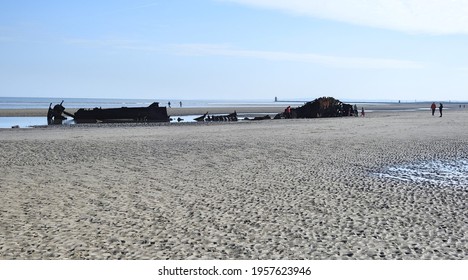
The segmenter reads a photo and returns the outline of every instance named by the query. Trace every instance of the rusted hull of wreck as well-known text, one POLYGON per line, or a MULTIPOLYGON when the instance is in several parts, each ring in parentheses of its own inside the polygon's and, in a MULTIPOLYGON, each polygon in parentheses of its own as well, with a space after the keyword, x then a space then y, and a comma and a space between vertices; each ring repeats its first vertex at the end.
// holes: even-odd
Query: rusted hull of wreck
POLYGON ((63 120, 67 119, 64 115, 72 117, 76 123, 117 122, 169 122, 170 120, 169 116, 168 116, 166 107, 160 107, 158 102, 153 103, 147 107, 133 107, 107 108, 103 109, 101 108, 87 109, 81 108, 73 114, 66 112, 64 107, 62 106, 63 100, 62 103, 58 104, 53 107, 49 106, 49 110, 47 116, 49 124, 61 124, 63 120))
POLYGON ((99 108, 89 109, 79 109, 74 115, 75 121, 79 123, 90 123, 99 121, 102 122, 170 122, 166 107, 160 107, 156 102, 147 107, 133 107, 111 108, 103 109, 99 108))

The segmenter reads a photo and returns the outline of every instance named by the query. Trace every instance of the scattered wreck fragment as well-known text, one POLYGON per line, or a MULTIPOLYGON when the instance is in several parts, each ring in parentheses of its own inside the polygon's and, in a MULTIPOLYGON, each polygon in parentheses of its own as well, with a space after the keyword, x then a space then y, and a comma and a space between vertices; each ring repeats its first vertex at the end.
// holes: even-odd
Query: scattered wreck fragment
POLYGON ((257 116, 253 118, 251 118, 245 117, 244 120, 251 121, 265 120, 269 120, 272 118, 268 115, 264 115, 266 116, 257 116))
POLYGON ((49 125, 54 124, 62 124, 63 121, 67 119, 68 118, 62 115, 67 115, 71 117, 74 117, 74 115, 67 112, 65 110, 64 106, 62 105, 64 101, 62 100, 61 104, 56 104, 52 109, 52 103, 50 103, 47 115, 47 120, 49 125))
POLYGON ((209 122, 214 122, 233 121, 238 121, 237 113, 236 111, 232 113, 227 115, 209 115, 208 112, 201 116, 194 119, 195 121, 200 122, 204 122, 202 121, 209 122))
POLYGON ((108 122, 169 122, 170 119, 167 113, 166 107, 160 107, 158 102, 153 103, 147 107, 133 107, 107 108, 103 109, 101 108, 87 109, 81 108, 73 114, 66 112, 62 104, 62 103, 55 105, 53 109, 49 105, 48 120, 48 124, 61 124, 64 119, 66 119, 63 114, 73 117, 76 123, 85 123, 108 122))
POLYGON ((353 110, 352 105, 344 103, 332 97, 320 97, 311 102, 308 102, 302 106, 297 108, 292 108, 288 107, 285 111, 276 115, 274 119, 287 118, 313 118, 332 117, 336 117, 349 116, 353 110))
POLYGON ((194 121, 201 122, 201 121, 205 121, 206 116, 207 118, 208 113, 208 112, 203 115, 199 117, 195 118, 194 117, 194 121))

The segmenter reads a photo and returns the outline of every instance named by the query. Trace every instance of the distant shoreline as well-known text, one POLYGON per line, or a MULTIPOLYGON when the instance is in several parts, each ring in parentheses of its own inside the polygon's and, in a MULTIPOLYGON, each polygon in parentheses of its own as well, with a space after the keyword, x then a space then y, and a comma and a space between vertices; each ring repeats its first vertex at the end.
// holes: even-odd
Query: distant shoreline
MULTIPOLYGON (((274 114, 282 112, 288 105, 286 102, 284 106, 237 106, 215 107, 177 107, 167 108, 168 115, 173 116, 202 115, 207 112, 210 114, 228 114, 235 111, 242 114, 274 114)), ((428 111, 432 102, 399 103, 359 102, 348 104, 356 104, 360 110, 363 106, 365 110, 378 111, 398 111, 419 110, 423 110, 427 107, 428 111)), ((41 109, 35 108, 29 108, 27 109, 0 109, 0 117, 46 117, 48 108, 41 109)), ((454 110, 455 109, 468 109, 467 103, 444 103, 444 109, 454 110)), ((66 111, 70 113, 76 112, 79 108, 67 108, 66 111)))

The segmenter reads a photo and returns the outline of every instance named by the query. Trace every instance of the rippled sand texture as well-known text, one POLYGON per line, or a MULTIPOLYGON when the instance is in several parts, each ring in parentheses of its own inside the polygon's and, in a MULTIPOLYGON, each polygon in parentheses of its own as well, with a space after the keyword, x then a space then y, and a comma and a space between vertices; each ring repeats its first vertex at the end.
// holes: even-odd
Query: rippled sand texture
POLYGON ((422 160, 468 159, 468 111, 447 112, 443 118, 433 117, 427 112, 369 114, 366 118, 343 118, 300 120, 278 120, 239 123, 120 126, 116 125, 6 130, 0 131, 0 259, 468 259, 468 186, 448 187, 429 182, 405 181, 374 175, 387 167, 422 160))

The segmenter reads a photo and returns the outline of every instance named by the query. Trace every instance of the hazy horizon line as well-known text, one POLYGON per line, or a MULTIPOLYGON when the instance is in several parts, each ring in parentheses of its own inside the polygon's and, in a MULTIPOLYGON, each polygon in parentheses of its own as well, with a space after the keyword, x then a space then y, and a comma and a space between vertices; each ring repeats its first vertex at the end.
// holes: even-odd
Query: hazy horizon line
POLYGON ((52 96, 48 97, 40 96, 36 97, 30 96, 26 97, 0 96, 0 99, 4 98, 13 99, 53 99, 55 100, 60 99, 66 101, 67 99, 82 100, 143 100, 148 101, 152 100, 156 101, 161 100, 166 102, 174 100, 174 102, 183 101, 253 101, 262 102, 269 101, 273 103, 280 103, 295 102, 299 103, 304 102, 310 102, 322 97, 332 97, 341 101, 364 103, 420 103, 435 102, 458 103, 468 103, 468 100, 458 100, 444 99, 436 100, 398 99, 383 99, 361 98, 336 98, 332 96, 320 95, 321 96, 314 97, 310 99, 306 97, 278 98, 275 101, 275 96, 271 98, 217 98, 213 99, 209 98, 189 98, 191 99, 183 98, 125 98, 119 97, 115 98, 103 97, 56 97, 52 96))

